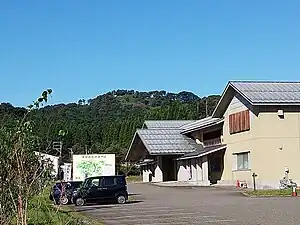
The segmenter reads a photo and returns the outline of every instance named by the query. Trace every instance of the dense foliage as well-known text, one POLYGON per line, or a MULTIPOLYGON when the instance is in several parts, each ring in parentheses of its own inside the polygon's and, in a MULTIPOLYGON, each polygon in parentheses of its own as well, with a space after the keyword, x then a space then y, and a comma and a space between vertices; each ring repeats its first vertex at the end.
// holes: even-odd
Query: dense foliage
MULTIPOLYGON (((58 133, 61 129, 67 132, 63 139, 64 147, 63 156, 65 160, 70 160, 70 152, 67 148, 72 148, 75 154, 88 152, 97 153, 117 153, 117 161, 121 161, 130 144, 133 135, 136 129, 141 127, 145 120, 168 120, 197 119, 205 117, 206 113, 210 115, 220 97, 215 95, 209 97, 201 98, 190 92, 181 92, 177 94, 164 91, 140 92, 132 90, 117 90, 99 96, 94 99, 85 100, 81 98, 78 103, 53 105, 42 108, 32 114, 32 119, 35 123, 35 134, 43 139, 42 143, 50 143, 59 139, 58 133)), ((24 114, 25 109, 21 108, 17 108, 8 103, 2 103, 0 106, 0 125, 8 127, 13 126, 15 122, 24 114)), ((51 149, 51 145, 44 144, 41 150, 49 153, 58 154, 51 149)))
POLYGON ((9 127, 4 126, 0 128, 0 154, 1 152, 0 162, 0 224, 8 224, 27 225, 28 219, 28 204, 30 199, 41 191, 44 186, 50 181, 51 177, 50 178, 52 164, 49 160, 39 157, 36 153, 40 147, 40 138, 34 134, 34 123, 30 119, 30 114, 37 109, 48 100, 48 95, 50 95, 53 90, 49 89, 43 92, 41 97, 36 101, 29 108, 25 109, 23 115, 20 114, 20 117, 15 120, 9 122, 9 127))

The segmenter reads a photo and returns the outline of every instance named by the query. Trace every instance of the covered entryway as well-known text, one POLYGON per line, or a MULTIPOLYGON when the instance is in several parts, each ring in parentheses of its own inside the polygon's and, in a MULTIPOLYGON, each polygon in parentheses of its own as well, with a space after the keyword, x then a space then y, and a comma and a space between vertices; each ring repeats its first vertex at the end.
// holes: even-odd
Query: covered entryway
POLYGON ((141 163, 143 171, 143 182, 150 182, 176 181, 177 177, 176 168, 176 164, 175 159, 187 153, 194 152, 198 149, 197 143, 190 143, 187 138, 180 134, 181 129, 170 127, 170 122, 172 125, 172 121, 167 122, 162 124, 163 128, 147 129, 141 129, 137 130, 133 139, 130 147, 126 156, 125 160, 134 163, 141 163))
POLYGON ((224 156, 226 148, 226 145, 217 145, 215 146, 205 147, 200 151, 191 153, 177 159, 176 158, 177 164, 177 171, 178 181, 188 181, 195 182, 200 185, 208 185, 217 183, 218 180, 220 180, 223 172, 224 164, 224 156))
POLYGON ((222 149, 222 150, 209 154, 208 157, 209 176, 209 181, 210 179, 211 184, 216 184, 221 178, 223 173, 224 167, 224 159, 225 149, 222 149))
POLYGON ((163 181, 174 181, 176 180, 176 176, 175 163, 174 159, 178 157, 176 156, 162 156, 162 165, 163 177, 163 181))

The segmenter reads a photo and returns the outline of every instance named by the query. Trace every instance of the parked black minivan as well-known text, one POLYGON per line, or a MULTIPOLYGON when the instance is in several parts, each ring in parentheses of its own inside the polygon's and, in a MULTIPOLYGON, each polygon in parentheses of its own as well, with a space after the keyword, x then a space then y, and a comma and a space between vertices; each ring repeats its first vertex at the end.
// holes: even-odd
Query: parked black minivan
POLYGON ((73 196, 73 202, 78 206, 82 206, 89 202, 93 202, 106 201, 113 200, 120 204, 124 204, 128 200, 128 196, 127 187, 125 176, 119 175, 114 176, 102 176, 92 177, 86 178, 82 186, 73 196))

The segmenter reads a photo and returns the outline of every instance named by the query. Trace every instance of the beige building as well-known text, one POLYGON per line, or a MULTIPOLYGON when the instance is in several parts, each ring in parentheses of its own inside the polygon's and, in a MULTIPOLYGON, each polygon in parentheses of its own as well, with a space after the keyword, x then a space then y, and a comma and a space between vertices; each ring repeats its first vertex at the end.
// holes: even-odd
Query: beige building
POLYGON ((284 176, 285 170, 289 169, 289 177, 300 185, 300 82, 229 82, 224 91, 211 117, 196 121, 146 121, 144 127, 137 131, 126 157, 127 160, 138 162, 142 165, 144 182, 181 181, 186 181, 200 185, 208 185, 217 183, 235 185, 237 180, 247 184, 250 188, 253 184, 252 173, 257 174, 257 188, 279 188, 279 182, 284 176))

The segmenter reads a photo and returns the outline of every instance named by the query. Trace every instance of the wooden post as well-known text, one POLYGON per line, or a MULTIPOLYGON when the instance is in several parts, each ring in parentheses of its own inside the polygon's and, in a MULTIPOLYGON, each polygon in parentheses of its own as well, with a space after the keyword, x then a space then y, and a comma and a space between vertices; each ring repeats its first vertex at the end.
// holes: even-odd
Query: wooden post
POLYGON ((252 174, 253 180, 253 188, 255 192, 256 190, 256 179, 255 179, 257 176, 258 175, 254 173, 252 174))

